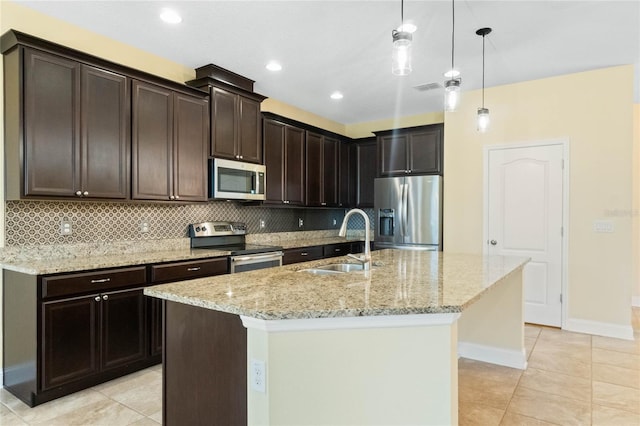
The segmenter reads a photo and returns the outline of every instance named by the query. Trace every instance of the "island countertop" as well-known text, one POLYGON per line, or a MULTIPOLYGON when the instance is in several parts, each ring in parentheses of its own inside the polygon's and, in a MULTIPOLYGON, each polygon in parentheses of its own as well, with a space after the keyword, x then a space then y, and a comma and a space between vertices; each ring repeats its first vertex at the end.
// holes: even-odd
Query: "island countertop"
POLYGON ((345 256, 235 274, 217 276, 148 287, 143 291, 146 295, 194 306, 265 320, 322 318, 460 312, 496 285, 524 266, 529 259, 518 257, 488 256, 427 251, 389 250, 372 251, 372 267, 370 272, 361 271, 328 275, 315 275, 301 270, 334 263, 355 263, 353 259, 345 256))

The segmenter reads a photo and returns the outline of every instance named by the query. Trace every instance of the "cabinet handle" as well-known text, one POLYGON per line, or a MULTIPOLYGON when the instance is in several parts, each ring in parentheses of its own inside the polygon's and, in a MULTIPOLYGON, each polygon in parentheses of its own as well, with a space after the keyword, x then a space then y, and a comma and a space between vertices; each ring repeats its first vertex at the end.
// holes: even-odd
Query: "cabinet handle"
POLYGON ((97 296, 93 299, 97 302, 100 302, 101 300, 100 296, 97 296))
POLYGON ((89 195, 88 191, 84 191, 83 194, 83 196, 88 196, 89 195))
POLYGON ((92 279, 91 282, 93 284, 98 283, 102 283, 109 282, 110 280, 110 278, 103 278, 101 279, 92 279))
POLYGON ((80 191, 76 191, 75 194, 77 196, 82 196, 82 192, 80 191))
POLYGON ((187 271, 198 271, 202 268, 200 267, 191 267, 187 268, 187 271))
POLYGON ((321 204, 322 206, 326 206, 326 202, 322 202, 321 204))
POLYGON ((109 296, 105 294, 105 295, 102 296, 102 298, 104 301, 108 300, 109 296))
POLYGON ((285 204, 289 204, 289 201, 285 200, 282 202, 285 204))
POLYGON ((309 254, 307 252, 303 252, 299 254, 302 256, 306 256, 309 254))
POLYGON ((340 252, 342 250, 338 248, 337 248, 333 250, 336 252, 340 252))

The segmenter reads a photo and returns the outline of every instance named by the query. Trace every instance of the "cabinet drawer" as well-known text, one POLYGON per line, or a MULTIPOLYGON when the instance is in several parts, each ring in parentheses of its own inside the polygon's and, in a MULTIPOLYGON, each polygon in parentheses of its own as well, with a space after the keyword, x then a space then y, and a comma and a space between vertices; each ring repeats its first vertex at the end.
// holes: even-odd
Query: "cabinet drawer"
POLYGON ((101 271, 97 272, 70 274, 47 277, 42 277, 42 298, 48 298, 69 295, 93 292, 100 292, 112 289, 137 285, 142 285, 146 284, 146 266, 135 267, 101 271))
POLYGON ((228 273, 228 261, 226 257, 212 259, 180 262, 151 266, 151 282, 154 283, 170 281, 177 281, 203 277, 224 274, 228 273))
POLYGON ((329 257, 342 256, 347 254, 351 252, 351 243, 339 243, 337 244, 329 244, 324 246, 324 257, 329 257))
POLYGON ((312 246, 303 248, 289 249, 284 251, 283 261, 283 265, 302 262, 320 259, 323 257, 323 246, 312 246))

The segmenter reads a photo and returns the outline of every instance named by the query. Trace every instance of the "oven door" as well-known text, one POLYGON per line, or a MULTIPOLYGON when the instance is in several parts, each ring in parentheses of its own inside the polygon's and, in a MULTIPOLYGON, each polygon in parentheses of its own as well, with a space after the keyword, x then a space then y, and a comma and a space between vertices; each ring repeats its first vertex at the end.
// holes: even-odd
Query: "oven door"
POLYGON ((282 266, 283 251, 278 251, 277 252, 273 252, 245 255, 230 256, 230 273, 235 273, 261 269, 279 266, 282 266))

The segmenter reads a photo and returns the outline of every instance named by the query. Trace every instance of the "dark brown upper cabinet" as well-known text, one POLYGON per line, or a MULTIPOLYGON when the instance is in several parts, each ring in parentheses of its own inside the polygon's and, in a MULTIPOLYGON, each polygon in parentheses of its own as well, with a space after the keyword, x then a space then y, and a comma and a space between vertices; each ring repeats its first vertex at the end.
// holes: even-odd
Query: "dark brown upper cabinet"
POLYGON ((310 131, 306 131, 306 206, 338 206, 338 155, 339 141, 310 131))
POLYGON ((377 148, 376 138, 366 138, 357 142, 355 146, 356 164, 356 202, 355 206, 359 208, 368 208, 374 206, 374 182, 376 175, 376 146, 377 148))
POLYGON ((132 120, 132 199, 184 201, 207 201, 207 142, 209 129, 208 110, 208 102, 205 96, 195 96, 150 83, 135 80, 132 85, 133 122, 132 120))
POLYGON ((338 193, 337 195, 339 207, 350 207, 356 205, 357 181, 356 170, 357 172, 356 155, 356 147, 354 144, 344 143, 339 143, 338 150, 338 193))
POLYGON ((211 122, 210 155, 216 157, 248 162, 263 163, 260 104, 265 97, 253 92, 253 81, 211 64, 196 69, 196 78, 186 84, 209 92, 211 100, 210 117, 211 122))
POLYGON ((4 54, 5 115, 6 131, 5 145, 7 172, 7 199, 63 197, 79 197, 117 199, 127 199, 129 194, 129 154, 130 140, 129 79, 123 75, 40 50, 19 46, 4 54))
POLYGON ((379 168, 380 176, 395 176, 413 174, 442 174, 443 130, 443 123, 425 126, 377 132, 379 168))
POLYGON ((263 122, 264 130, 265 165, 267 170, 266 177, 266 204, 279 204, 300 206, 305 204, 305 131, 297 127, 291 126, 272 119, 265 118, 263 122))

